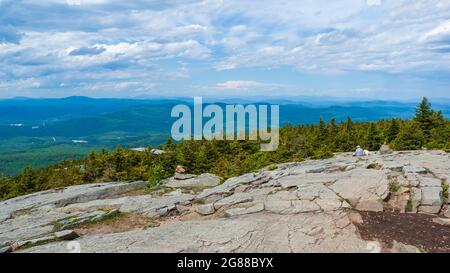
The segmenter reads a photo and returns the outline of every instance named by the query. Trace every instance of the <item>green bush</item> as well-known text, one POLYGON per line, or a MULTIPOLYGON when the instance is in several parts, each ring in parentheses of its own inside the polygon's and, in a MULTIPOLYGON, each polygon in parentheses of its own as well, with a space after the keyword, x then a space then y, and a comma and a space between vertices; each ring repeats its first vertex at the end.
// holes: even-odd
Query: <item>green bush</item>
POLYGON ((165 173, 164 169, 161 165, 157 164, 152 166, 151 166, 148 173, 148 187, 151 188, 155 187, 158 183, 160 181, 165 178, 165 173))

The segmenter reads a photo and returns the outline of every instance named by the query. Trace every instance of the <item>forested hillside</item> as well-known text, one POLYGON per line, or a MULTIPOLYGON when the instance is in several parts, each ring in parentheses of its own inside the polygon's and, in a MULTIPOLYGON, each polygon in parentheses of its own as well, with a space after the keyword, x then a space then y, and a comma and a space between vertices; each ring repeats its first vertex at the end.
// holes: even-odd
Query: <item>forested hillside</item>
POLYGON ((170 138, 161 148, 167 152, 161 155, 155 155, 150 152, 150 147, 144 152, 137 152, 124 149, 119 146, 113 151, 104 150, 92 153, 83 159, 66 161, 40 169, 25 168, 20 175, 10 178, 0 178, 0 198, 4 199, 43 190, 71 185, 105 181, 120 181, 143 180, 149 181, 149 187, 153 186, 161 179, 172 175, 177 164, 185 166, 188 172, 197 174, 211 172, 224 178, 234 176, 278 163, 303 160, 309 158, 318 159, 330 157, 336 152, 352 152, 357 144, 371 151, 378 150, 383 143, 389 143, 394 150, 410 150, 426 148, 450 150, 450 121, 439 111, 434 111, 428 101, 424 99, 417 108, 414 119, 410 120, 391 119, 374 122, 353 122, 351 118, 339 123, 332 119, 326 122, 321 118, 317 125, 286 126, 280 129, 280 146, 276 152, 261 152, 259 141, 183 141, 175 144, 170 138))

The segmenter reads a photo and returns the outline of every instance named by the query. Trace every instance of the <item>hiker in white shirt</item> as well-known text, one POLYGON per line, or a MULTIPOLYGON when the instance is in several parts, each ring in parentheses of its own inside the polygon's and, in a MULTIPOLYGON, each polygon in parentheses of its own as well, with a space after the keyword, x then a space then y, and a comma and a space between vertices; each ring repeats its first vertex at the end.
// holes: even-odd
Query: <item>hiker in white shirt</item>
POLYGON ((356 150, 354 154, 352 155, 355 156, 364 156, 366 155, 364 150, 358 145, 356 148, 356 150))

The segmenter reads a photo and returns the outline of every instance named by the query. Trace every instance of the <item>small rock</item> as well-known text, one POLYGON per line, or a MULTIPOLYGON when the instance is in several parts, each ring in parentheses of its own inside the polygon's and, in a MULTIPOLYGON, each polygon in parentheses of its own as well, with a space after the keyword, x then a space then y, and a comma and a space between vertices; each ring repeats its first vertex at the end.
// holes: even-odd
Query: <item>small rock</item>
POLYGON ((72 240, 79 237, 79 235, 73 230, 62 230, 64 231, 55 232, 54 235, 57 239, 64 240, 72 240))
POLYGON ((379 150, 379 154, 384 155, 393 153, 393 152, 389 145, 385 144, 381 146, 379 150))
POLYGON ((0 248, 0 254, 12 252, 12 248, 11 246, 8 246, 0 248))
POLYGON ((188 206, 186 206, 178 204, 176 205, 176 209, 179 213, 183 213, 186 212, 190 210, 190 207, 188 206))
POLYGON ((191 174, 177 173, 177 171, 174 175, 174 179, 177 180, 184 180, 194 178, 197 176, 193 174, 191 174))
POLYGON ((210 203, 212 204, 206 204, 198 206, 196 210, 197 212, 198 213, 202 215, 209 215, 214 213, 215 211, 214 204, 210 203))
POLYGON ((436 214, 439 213, 439 212, 441 208, 440 206, 431 206, 421 205, 420 207, 419 205, 418 211, 422 213, 436 214))
POLYGON ((431 220, 435 223, 445 226, 450 226, 450 219, 441 218, 437 217, 438 218, 434 218, 431 220))
POLYGON ((357 224, 363 224, 364 222, 361 215, 359 213, 355 212, 350 212, 348 215, 349 218, 352 223, 357 224))
POLYGON ((443 202, 443 192, 442 187, 423 187, 422 189, 421 187, 422 196, 421 201, 421 205, 434 206, 441 206, 443 202))
POLYGON ((394 240, 393 245, 391 252, 394 253, 420 253, 420 250, 416 247, 411 245, 407 245, 402 243, 400 243, 394 240))
POLYGON ((450 218, 450 209, 448 209, 444 212, 444 216, 448 218, 450 218))
POLYGON ((183 166, 179 165, 178 164, 175 170, 175 172, 181 174, 186 172, 186 170, 183 166))
POLYGON ((365 200, 361 201, 360 201, 355 208, 356 210, 365 211, 382 212, 383 210, 383 204, 378 200, 371 200, 363 201, 365 200))
POLYGON ((380 170, 383 166, 383 165, 377 162, 373 162, 369 164, 366 168, 369 169, 373 169, 380 170))

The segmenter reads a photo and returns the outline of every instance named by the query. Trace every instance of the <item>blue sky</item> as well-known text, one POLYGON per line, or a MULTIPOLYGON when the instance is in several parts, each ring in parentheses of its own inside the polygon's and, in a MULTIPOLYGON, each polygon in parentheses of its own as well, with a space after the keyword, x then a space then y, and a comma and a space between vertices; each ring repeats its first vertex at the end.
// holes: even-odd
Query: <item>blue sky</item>
POLYGON ((380 99, 412 99, 424 96, 435 98, 450 98, 450 1, 416 0, 345 0, 335 1, 323 0, 293 1, 208 0, 202 1, 180 0, 163 1, 149 0, 0 0, 0 97, 4 98, 17 96, 40 97, 60 97, 78 95, 97 97, 187 97, 197 95, 209 97, 321 96, 380 99))

